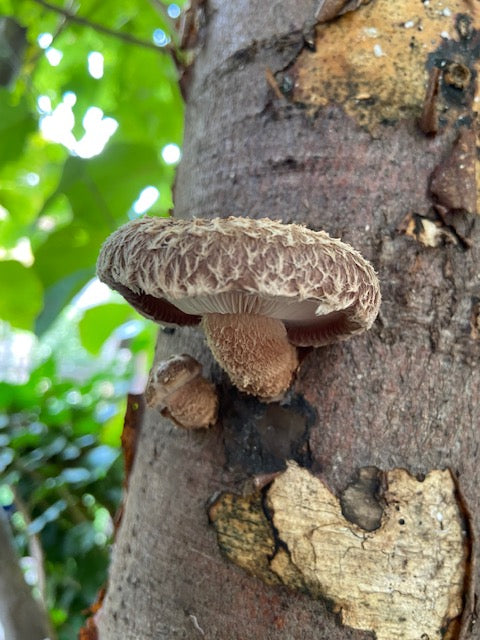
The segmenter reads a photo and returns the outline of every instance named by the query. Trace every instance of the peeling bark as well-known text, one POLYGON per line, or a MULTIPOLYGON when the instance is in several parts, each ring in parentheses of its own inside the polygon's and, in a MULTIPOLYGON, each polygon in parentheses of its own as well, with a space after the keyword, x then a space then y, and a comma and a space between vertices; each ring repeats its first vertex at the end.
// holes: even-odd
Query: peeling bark
MULTIPOLYGON (((453 478, 455 537, 463 529, 473 545, 463 582, 449 573, 442 594, 462 584, 461 612, 457 597, 442 631, 432 622, 432 637, 479 639, 474 609, 480 500, 480 434, 478 304, 480 298, 479 233, 474 214, 461 212, 453 223, 446 211, 431 208, 430 175, 454 147, 461 126, 467 129, 476 117, 479 15, 475 4, 466 0, 394 3, 376 0, 319 26, 311 33, 318 2, 209 1, 205 7, 204 42, 191 73, 183 155, 176 182, 175 215, 181 218, 244 215, 304 223, 353 244, 379 271, 383 300, 379 319, 366 335, 338 345, 304 352, 293 390, 273 409, 235 391, 210 356, 200 329, 188 328, 159 334, 155 362, 186 352, 198 360, 219 391, 219 423, 207 432, 186 432, 173 427, 155 411, 146 410, 111 571, 111 583, 98 621, 101 640, 206 637, 210 640, 281 639, 361 640, 374 637, 373 625, 362 622, 354 630, 338 592, 318 596, 308 591, 318 567, 313 559, 295 560, 283 521, 273 507, 273 538, 263 546, 252 537, 252 551, 263 549, 262 562, 250 558, 247 572, 221 554, 215 532, 208 519, 206 505, 217 504, 220 496, 234 495, 246 500, 238 513, 248 522, 250 486, 263 486, 260 495, 265 497, 273 477, 293 458, 325 487, 335 503, 368 466, 387 474, 405 468, 409 485, 432 473, 453 478), (419 128, 432 67, 440 68, 436 101, 437 134, 429 137, 419 128), (268 585, 258 577, 263 562, 268 565, 273 547, 277 571, 268 585), (469 68, 469 74, 441 64, 442 60, 469 68), (279 584, 278 575, 283 572, 292 588, 279 584), (271 436, 278 421, 278 439, 271 436), (272 75, 281 92, 272 88, 272 75)), ((414 637, 411 622, 404 622, 404 638, 414 637)), ((429 505, 444 495, 437 485, 429 505)), ((378 539, 379 527, 360 539, 378 539)), ((349 531, 358 527, 336 513, 349 531)), ((416 504, 414 497, 404 500, 407 511, 416 504)), ((351 579, 359 586, 362 570, 351 579)), ((244 541, 241 534, 230 545, 244 541)), ((420 551, 420 563, 429 559, 420 551)))
POLYGON ((448 154, 435 169, 431 176, 430 191, 435 201, 449 212, 463 211, 469 214, 476 214, 477 199, 476 176, 475 177, 477 154, 475 131, 471 128, 467 129, 462 128, 457 139, 448 154))

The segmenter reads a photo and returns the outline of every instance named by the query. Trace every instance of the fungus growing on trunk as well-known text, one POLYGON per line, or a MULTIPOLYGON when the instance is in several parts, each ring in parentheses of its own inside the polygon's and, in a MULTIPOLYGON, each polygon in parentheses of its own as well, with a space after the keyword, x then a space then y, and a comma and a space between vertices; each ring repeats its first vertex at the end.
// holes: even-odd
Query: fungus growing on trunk
POLYGON ((171 357, 161 362, 150 374, 145 394, 146 406, 159 408, 164 416, 169 418, 178 426, 188 429, 206 428, 216 422, 218 407, 218 399, 215 386, 201 375, 201 366, 199 362, 189 355, 183 354, 171 357))
POLYGON ((346 339, 369 328, 377 315, 380 302, 379 284, 373 268, 355 249, 321 231, 313 231, 302 226, 263 219, 242 218, 177 220, 145 217, 126 224, 108 238, 100 253, 97 268, 99 279, 119 292, 144 316, 162 324, 195 325, 201 323, 214 356, 239 389, 266 400, 277 399, 287 390, 298 364, 295 346, 319 346, 346 339))

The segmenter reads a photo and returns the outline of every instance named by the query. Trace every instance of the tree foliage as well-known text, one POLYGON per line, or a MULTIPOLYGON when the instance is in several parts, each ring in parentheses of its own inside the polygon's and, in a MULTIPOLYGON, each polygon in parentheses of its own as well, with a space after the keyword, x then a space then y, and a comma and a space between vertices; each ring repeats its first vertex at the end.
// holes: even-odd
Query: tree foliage
POLYGON ((121 494, 122 466, 118 451, 125 397, 137 355, 151 350, 155 331, 116 296, 97 306, 79 306, 76 297, 94 276, 97 254, 107 234, 149 208, 149 215, 169 215, 174 163, 165 152, 169 145, 181 143, 183 107, 177 83, 177 71, 167 48, 175 43, 174 20, 182 3, 128 0, 83 0, 77 3, 54 0, 2 0, 0 7, 0 138, 0 279, 3 288, 0 303, 0 341, 3 374, 0 386, 0 502, 10 515, 20 554, 28 557, 34 539, 40 538, 47 578, 45 598, 60 639, 72 639, 80 626, 82 615, 105 578, 112 521, 121 494), (137 200, 148 186, 154 195, 146 205, 137 200), (25 363, 18 363, 19 344, 27 354, 25 363))

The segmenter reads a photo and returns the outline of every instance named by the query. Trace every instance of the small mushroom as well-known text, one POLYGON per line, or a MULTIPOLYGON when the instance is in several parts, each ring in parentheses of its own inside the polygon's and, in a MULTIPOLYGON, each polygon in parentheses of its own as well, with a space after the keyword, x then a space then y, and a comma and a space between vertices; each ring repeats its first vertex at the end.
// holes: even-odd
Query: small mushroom
POLYGON ((214 385, 201 376, 201 366, 199 362, 189 355, 184 354, 173 356, 162 362, 151 372, 145 393, 146 406, 160 408, 163 416, 170 418, 176 425, 188 429, 206 428, 216 422, 218 407, 218 400, 214 385))
POLYGON ((377 315, 380 302, 379 284, 373 268, 355 249, 321 231, 313 231, 297 224, 284 224, 273 220, 241 218, 178 220, 145 217, 126 224, 108 238, 100 253, 97 268, 99 279, 119 292, 144 316, 163 324, 194 325, 201 323, 214 356, 239 389, 267 400, 277 399, 288 389, 298 364, 296 346, 319 346, 346 339, 369 328, 377 315))

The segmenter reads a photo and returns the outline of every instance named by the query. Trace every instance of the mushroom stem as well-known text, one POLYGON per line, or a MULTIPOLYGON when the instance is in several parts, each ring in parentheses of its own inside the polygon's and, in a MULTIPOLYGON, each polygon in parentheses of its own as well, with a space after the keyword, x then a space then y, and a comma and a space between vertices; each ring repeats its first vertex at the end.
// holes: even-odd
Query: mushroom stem
POLYGON ((204 316, 202 322, 208 344, 216 360, 228 374, 233 384, 242 391, 259 397, 265 400, 276 400, 289 388, 294 372, 298 365, 297 349, 289 343, 285 327, 281 320, 254 314, 225 314, 211 313, 204 316))

